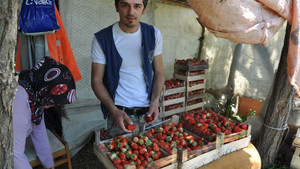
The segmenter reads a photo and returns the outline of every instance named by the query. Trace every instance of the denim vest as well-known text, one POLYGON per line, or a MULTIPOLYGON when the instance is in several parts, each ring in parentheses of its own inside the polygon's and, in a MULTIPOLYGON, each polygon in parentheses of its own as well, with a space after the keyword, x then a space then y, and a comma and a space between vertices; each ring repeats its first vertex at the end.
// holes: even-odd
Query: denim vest
MULTIPOLYGON (((103 51, 106 58, 106 62, 105 71, 103 79, 103 82, 111 97, 114 102, 115 97, 115 93, 118 86, 119 80, 119 73, 122 62, 122 59, 119 54, 116 48, 113 38, 113 34, 112 29, 113 25, 109 26, 94 34, 103 51)), ((153 26, 140 22, 141 29, 142 35, 142 55, 141 57, 143 65, 144 75, 147 87, 148 98, 151 99, 152 88, 153 72, 153 68, 152 63, 154 55, 155 41, 155 31, 153 26)), ((105 120, 109 112, 109 111, 102 103, 101 107, 105 120)))

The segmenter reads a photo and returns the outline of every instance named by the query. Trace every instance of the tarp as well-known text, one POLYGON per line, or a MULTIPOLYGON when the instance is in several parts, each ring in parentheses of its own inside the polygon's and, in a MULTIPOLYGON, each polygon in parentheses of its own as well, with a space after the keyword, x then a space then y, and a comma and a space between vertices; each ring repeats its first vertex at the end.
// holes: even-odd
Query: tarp
POLYGON ((260 44, 264 45, 268 43, 270 39, 274 36, 286 20, 292 25, 290 39, 287 62, 288 78, 299 96, 300 94, 300 58, 299 33, 300 11, 300 0, 238 0, 240 1, 232 0, 187 0, 198 16, 198 20, 202 24, 213 34, 217 37, 224 38, 236 43, 255 44, 260 44))

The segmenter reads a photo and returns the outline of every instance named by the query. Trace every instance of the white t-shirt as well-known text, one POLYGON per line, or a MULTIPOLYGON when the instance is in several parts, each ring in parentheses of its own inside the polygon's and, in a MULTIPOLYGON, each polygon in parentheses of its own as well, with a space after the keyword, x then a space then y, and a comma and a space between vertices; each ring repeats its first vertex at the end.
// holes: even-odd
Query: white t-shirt
MULTIPOLYGON (((119 84, 116 91, 115 100, 115 105, 119 105, 127 107, 149 107, 149 102, 146 84, 142 66, 141 53, 142 34, 140 29, 134 33, 126 33, 121 30, 117 21, 113 26, 112 30, 113 32, 113 38, 117 49, 122 59, 122 64, 120 70, 120 75, 119 84)), ((92 62, 102 64, 106 64, 106 59, 102 49, 95 36, 92 43, 91 54, 92 62)), ((155 43, 154 56, 160 55, 162 52, 162 37, 160 31, 154 27, 155 31, 155 43)))

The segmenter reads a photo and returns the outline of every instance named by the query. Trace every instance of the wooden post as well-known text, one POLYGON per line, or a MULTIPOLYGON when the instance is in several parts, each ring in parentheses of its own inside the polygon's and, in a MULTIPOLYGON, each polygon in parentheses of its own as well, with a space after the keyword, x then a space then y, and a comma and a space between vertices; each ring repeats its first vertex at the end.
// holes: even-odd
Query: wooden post
POLYGON ((289 38, 291 27, 288 23, 287 25, 286 32, 283 49, 281 54, 281 58, 279 63, 278 70, 275 76, 272 87, 270 91, 270 101, 265 103, 267 107, 264 119, 264 124, 262 128, 262 132, 260 138, 256 146, 259 152, 262 159, 263 164, 272 164, 275 160, 281 144, 284 140, 283 139, 285 134, 287 134, 286 130, 287 128, 287 122, 290 111, 292 110, 293 104, 294 91, 288 80, 287 73, 287 57, 289 42, 289 38))
POLYGON ((178 154, 178 162, 179 164, 178 165, 179 169, 182 169, 183 167, 183 163, 188 160, 188 153, 187 149, 179 149, 178 154))

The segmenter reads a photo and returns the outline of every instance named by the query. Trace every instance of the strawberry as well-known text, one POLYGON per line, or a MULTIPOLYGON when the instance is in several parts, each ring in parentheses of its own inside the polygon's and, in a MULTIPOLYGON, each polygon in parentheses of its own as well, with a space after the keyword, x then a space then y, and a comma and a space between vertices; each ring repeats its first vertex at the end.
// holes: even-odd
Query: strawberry
POLYGON ((119 158, 115 158, 114 160, 113 158, 113 163, 116 164, 121 164, 122 160, 119 158))
POLYGON ((119 157, 121 160, 125 160, 126 158, 126 157, 125 153, 121 152, 119 153, 119 157))
POLYGON ((139 154, 138 157, 139 160, 143 161, 145 159, 143 155, 141 154, 139 154))
POLYGON ((155 152, 152 156, 153 160, 155 160, 159 159, 159 157, 155 152))
POLYGON ((231 131, 226 129, 224 131, 225 136, 226 135, 232 134, 231 133, 231 131))
POLYGON ((215 133, 221 132, 221 129, 217 127, 212 131, 215 133))
POLYGON ((124 167, 123 166, 119 164, 115 164, 115 167, 118 169, 123 169, 124 167))
POLYGON ((245 130, 249 129, 248 128, 248 125, 246 124, 241 124, 240 127, 241 128, 245 130))
POLYGON ((130 158, 131 160, 136 161, 138 158, 139 157, 135 154, 132 154, 130 158))
POLYGON ((233 129, 234 134, 235 133, 243 131, 243 129, 239 128, 241 127, 235 126, 233 129))
POLYGON ((130 158, 130 157, 132 153, 132 152, 133 151, 129 150, 125 153, 126 157, 126 158, 130 158))
POLYGON ((147 160, 143 160, 141 164, 141 166, 145 166, 149 163, 148 162, 147 160))
POLYGON ((138 142, 139 145, 144 145, 144 140, 142 139, 141 138, 138 142))
POLYGON ((127 127, 128 130, 132 131, 136 129, 136 125, 132 124, 128 124, 127 127))
POLYGON ((132 140, 133 140, 133 142, 137 143, 139 140, 140 139, 136 136, 134 136, 132 140))
POLYGON ((132 142, 131 147, 133 150, 137 150, 138 148, 138 144, 137 143, 133 143, 132 142))
POLYGON ((144 120, 148 123, 153 121, 153 116, 148 116, 147 113, 144 117, 144 120))
POLYGON ((143 148, 139 149, 139 154, 143 154, 148 151, 147 150, 146 148, 143 148))
POLYGON ((153 150, 155 151, 159 151, 159 146, 155 143, 153 143, 153 150))
POLYGON ((136 160, 136 165, 139 166, 141 166, 141 160, 139 159, 136 160))
POLYGON ((146 151, 143 155, 145 159, 148 159, 149 157, 149 153, 147 152, 146 151))
POLYGON ((162 133, 160 133, 155 137, 159 140, 163 140, 163 138, 162 133))

